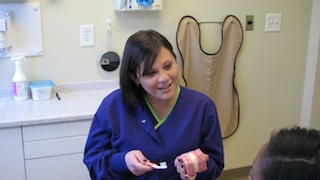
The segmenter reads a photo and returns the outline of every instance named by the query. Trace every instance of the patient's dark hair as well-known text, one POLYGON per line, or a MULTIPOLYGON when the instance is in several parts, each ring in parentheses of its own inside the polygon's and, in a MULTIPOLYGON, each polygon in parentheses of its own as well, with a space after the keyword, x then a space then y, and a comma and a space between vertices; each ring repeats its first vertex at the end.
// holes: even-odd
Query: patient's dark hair
POLYGON ((296 127, 289 129, 282 129, 278 132, 272 133, 269 143, 265 152, 262 156, 261 162, 261 174, 264 180, 320 180, 320 131, 315 129, 311 129, 296 127))
POLYGON ((146 75, 150 70, 152 66, 162 47, 168 49, 175 59, 176 55, 174 54, 172 46, 168 40, 164 36, 157 32, 153 30, 142 30, 135 33, 129 37, 126 43, 123 55, 120 71, 120 87, 124 96, 131 104, 136 106, 143 100, 145 92, 141 86, 137 86, 132 78, 138 78, 137 76, 138 72, 140 75, 140 67, 143 61, 144 63, 144 68, 142 74, 142 76, 146 75))

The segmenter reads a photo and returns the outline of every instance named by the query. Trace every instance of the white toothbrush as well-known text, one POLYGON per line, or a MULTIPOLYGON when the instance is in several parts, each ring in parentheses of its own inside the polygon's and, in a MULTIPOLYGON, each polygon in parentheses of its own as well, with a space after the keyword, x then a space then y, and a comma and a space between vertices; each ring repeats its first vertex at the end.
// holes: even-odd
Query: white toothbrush
POLYGON ((164 162, 160 162, 158 166, 156 163, 149 163, 148 165, 152 166, 154 169, 167 169, 167 164, 164 160, 164 162))

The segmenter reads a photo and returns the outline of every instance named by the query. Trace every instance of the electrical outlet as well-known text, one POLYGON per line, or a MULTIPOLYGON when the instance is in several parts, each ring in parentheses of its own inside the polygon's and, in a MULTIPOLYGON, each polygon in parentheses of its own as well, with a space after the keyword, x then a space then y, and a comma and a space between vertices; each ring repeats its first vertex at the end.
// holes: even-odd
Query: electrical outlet
POLYGON ((268 32, 280 32, 281 28, 281 24, 282 14, 267 14, 266 17, 266 24, 265 31, 268 32))
POLYGON ((94 26, 92 25, 81 25, 80 28, 80 46, 83 47, 90 47, 94 46, 94 26))

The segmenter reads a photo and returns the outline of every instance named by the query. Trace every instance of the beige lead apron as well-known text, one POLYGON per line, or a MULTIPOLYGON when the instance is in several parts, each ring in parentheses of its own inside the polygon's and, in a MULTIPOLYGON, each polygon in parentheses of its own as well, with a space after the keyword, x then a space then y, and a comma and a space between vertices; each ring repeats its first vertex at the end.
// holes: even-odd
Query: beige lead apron
POLYGON ((242 27, 239 21, 235 16, 230 15, 225 18, 222 27, 222 42, 220 48, 216 54, 210 54, 206 53, 202 50, 200 42, 200 30, 199 23, 192 16, 186 16, 181 19, 177 31, 176 38, 178 49, 181 55, 183 64, 183 76, 187 87, 201 92, 207 95, 212 99, 213 99, 217 107, 218 115, 223 138, 230 136, 236 131, 239 123, 239 105, 238 96, 235 85, 235 62, 243 40, 243 32, 242 27))

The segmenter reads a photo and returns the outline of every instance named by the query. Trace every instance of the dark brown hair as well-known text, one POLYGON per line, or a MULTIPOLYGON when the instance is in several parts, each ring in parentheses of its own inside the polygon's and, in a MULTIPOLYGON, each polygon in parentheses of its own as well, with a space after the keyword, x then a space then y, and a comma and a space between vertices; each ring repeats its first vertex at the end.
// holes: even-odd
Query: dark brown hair
POLYGON ((142 76, 146 75, 150 70, 152 66, 162 47, 168 49, 175 59, 176 56, 170 43, 164 36, 157 32, 153 30, 141 30, 129 37, 126 43, 124 51, 121 65, 120 70, 120 87, 125 99, 129 101, 132 105, 136 106, 140 104, 143 98, 145 91, 141 86, 137 86, 132 78, 138 78, 136 74, 140 74, 140 68, 143 61, 144 67, 142 74, 142 76))
POLYGON ((298 127, 295 127, 290 129, 282 129, 278 132, 272 134, 268 145, 265 152, 262 156, 261 163, 261 175, 264 180, 308 180, 313 180, 320 179, 320 131, 313 129, 302 128, 298 127))

